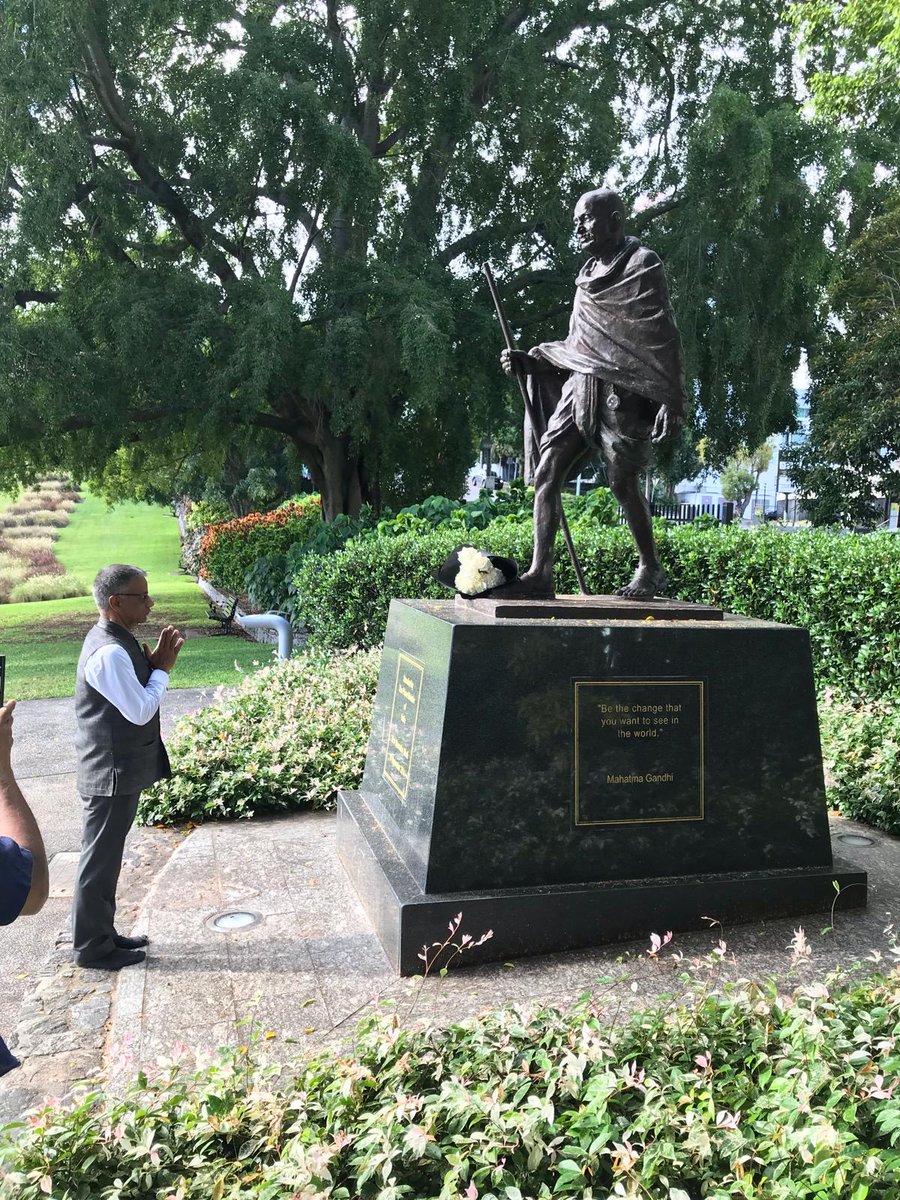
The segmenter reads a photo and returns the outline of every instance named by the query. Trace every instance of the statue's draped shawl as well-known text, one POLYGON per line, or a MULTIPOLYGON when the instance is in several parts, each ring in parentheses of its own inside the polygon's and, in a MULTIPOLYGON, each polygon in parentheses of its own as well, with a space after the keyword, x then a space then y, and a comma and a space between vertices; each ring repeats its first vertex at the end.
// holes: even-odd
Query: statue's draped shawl
MULTIPOLYGON (((590 258, 579 274, 568 336, 564 341, 541 343, 531 351, 559 370, 593 376, 667 406, 675 413, 684 413, 686 401, 682 347, 669 298, 663 266, 655 252, 644 247, 633 237, 627 237, 615 258, 607 265, 590 258)), ((527 377, 533 401, 543 412, 545 424, 559 400, 562 379, 553 372, 538 372, 527 377)), ((537 458, 526 423, 526 477, 530 477, 537 458)))
POLYGON ((653 251, 640 246, 636 238, 628 237, 614 260, 607 267, 591 258, 579 273, 568 337, 564 341, 543 343, 535 349, 556 368, 599 377, 683 413, 685 405, 684 369, 680 338, 674 320, 661 260, 653 251))

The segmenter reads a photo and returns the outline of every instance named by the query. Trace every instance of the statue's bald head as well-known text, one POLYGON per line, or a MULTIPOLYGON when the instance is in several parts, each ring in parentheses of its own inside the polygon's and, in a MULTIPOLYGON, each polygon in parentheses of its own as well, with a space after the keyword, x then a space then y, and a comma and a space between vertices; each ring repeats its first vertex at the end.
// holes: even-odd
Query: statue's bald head
POLYGON ((625 210, 621 197, 610 189, 601 188, 584 193, 577 202, 574 213, 575 231, 580 248, 590 250, 592 254, 598 255, 619 245, 623 238, 625 210))
POLYGON ((584 204, 598 212, 602 211, 609 215, 617 214, 619 224, 624 224, 625 216, 625 207, 620 195, 611 189, 601 188, 589 191, 583 194, 578 201, 578 205, 584 204))

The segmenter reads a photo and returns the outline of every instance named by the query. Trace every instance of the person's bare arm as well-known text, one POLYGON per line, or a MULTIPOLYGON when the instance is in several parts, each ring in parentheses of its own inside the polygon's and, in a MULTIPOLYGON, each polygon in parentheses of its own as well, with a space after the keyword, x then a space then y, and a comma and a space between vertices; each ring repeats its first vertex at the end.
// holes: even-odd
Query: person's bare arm
POLYGON ((11 701, 0 708, 0 836, 8 837, 30 851, 32 858, 32 878, 30 891, 21 911, 22 915, 31 915, 39 911, 47 900, 49 889, 49 871, 44 843, 37 823, 15 779, 11 763, 13 714, 16 701, 11 701))

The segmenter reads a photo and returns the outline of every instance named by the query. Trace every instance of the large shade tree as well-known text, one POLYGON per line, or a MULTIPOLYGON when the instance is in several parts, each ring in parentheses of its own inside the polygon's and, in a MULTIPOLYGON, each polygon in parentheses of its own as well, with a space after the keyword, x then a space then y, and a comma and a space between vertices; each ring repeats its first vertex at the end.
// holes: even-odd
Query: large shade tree
POLYGON ((900 497, 900 193, 886 211, 870 219, 865 228, 841 253, 829 291, 831 312, 840 319, 828 332, 811 361, 810 428, 808 440, 797 449, 792 473, 815 524, 867 524, 883 518, 885 497, 900 497))
POLYGON ((807 77, 816 110, 843 132, 845 151, 842 180, 844 220, 835 226, 835 256, 823 314, 827 330, 810 358, 810 437, 797 451, 792 474, 816 523, 869 524, 883 517, 885 497, 900 496, 900 146, 900 2, 894 0, 804 0, 791 10, 805 51, 807 77))
POLYGON ((697 412, 713 460, 790 423, 794 409, 790 378, 806 340, 823 262, 821 236, 831 201, 827 170, 814 191, 807 168, 823 159, 820 133, 802 119, 793 90, 793 52, 775 4, 564 0, 360 0, 352 6, 325 0, 7 0, 0 13, 0 470, 13 477, 58 464, 90 478, 117 452, 139 474, 143 455, 231 446, 241 427, 272 430, 290 440, 323 496, 327 518, 362 504, 456 489, 472 456, 473 433, 500 419, 509 392, 497 366, 498 332, 476 269, 482 259, 495 264, 524 344, 563 334, 575 270, 569 216, 577 194, 603 180, 618 182, 638 211, 632 227, 667 258, 697 412))

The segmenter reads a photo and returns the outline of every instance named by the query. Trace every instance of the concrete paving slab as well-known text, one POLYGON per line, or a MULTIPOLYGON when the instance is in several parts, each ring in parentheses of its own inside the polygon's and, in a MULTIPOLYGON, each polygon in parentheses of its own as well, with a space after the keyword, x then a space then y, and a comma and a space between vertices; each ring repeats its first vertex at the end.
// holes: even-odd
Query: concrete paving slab
POLYGON ((71 898, 73 894, 78 863, 80 855, 78 851, 59 851, 49 859, 49 898, 60 899, 71 898))
MULTIPOLYGON (((20 701, 16 706, 14 765, 19 779, 75 773, 74 736, 75 724, 73 696, 40 700, 20 701)), ((166 693, 161 710, 163 737, 167 736, 180 718, 211 703, 217 691, 215 687, 179 689, 175 686, 166 693)))

